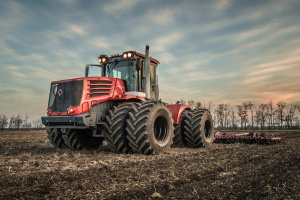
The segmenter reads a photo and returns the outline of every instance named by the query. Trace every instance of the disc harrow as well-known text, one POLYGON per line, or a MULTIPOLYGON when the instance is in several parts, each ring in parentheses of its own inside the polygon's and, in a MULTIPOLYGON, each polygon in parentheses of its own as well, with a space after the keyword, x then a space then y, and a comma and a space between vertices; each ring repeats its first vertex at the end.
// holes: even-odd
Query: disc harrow
POLYGON ((242 143, 251 144, 257 143, 258 144, 267 144, 267 145, 281 142, 281 141, 286 139, 283 137, 265 136, 264 134, 260 134, 256 132, 252 132, 237 134, 221 133, 217 132, 215 135, 214 139, 214 143, 222 143, 226 144, 238 142, 242 143))

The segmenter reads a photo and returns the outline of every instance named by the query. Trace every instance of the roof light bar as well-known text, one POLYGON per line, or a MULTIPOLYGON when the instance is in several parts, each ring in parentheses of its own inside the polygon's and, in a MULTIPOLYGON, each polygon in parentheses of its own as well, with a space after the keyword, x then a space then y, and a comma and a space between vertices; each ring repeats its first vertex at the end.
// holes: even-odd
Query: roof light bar
POLYGON ((100 55, 98 58, 99 63, 103 64, 108 62, 109 61, 109 57, 106 55, 100 55))
POLYGON ((123 56, 124 59, 129 59, 133 57, 134 57, 134 52, 130 51, 131 52, 124 52, 122 56, 123 56))

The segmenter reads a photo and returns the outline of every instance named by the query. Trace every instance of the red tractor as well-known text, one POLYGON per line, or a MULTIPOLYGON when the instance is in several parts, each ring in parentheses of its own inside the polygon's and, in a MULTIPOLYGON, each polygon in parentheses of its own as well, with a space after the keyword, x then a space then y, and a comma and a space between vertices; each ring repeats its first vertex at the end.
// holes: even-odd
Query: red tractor
POLYGON ((85 77, 65 80, 55 81, 51 83, 49 99, 47 111, 47 116, 42 117, 42 122, 46 126, 49 140, 54 146, 59 148, 66 147, 76 150, 80 150, 84 148, 95 148, 102 144, 104 138, 113 152, 128 153, 156 154, 168 151, 173 142, 173 146, 204 147, 212 145, 214 129, 212 117, 209 111, 205 109, 193 110, 190 106, 181 104, 168 105, 162 102, 159 98, 158 77, 155 70, 160 61, 149 57, 149 46, 146 46, 146 51, 145 55, 134 51, 125 52, 121 55, 117 54, 110 57, 103 55, 99 56, 100 65, 86 65, 85 72, 85 77))

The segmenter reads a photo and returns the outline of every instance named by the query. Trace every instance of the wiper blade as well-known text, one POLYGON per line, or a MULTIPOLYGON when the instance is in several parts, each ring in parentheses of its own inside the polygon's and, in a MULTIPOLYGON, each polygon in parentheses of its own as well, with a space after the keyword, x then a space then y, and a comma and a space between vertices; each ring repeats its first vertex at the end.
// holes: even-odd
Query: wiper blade
POLYGON ((113 70, 119 61, 117 60, 116 60, 111 64, 114 64, 108 72, 109 73, 113 70))

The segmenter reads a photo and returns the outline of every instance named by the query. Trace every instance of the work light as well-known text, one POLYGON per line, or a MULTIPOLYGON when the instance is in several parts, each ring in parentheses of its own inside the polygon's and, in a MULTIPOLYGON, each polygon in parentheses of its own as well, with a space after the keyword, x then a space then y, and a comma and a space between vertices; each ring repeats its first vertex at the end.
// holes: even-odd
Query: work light
POLYGON ((123 58, 126 59, 132 58, 134 56, 134 52, 130 51, 131 52, 124 52, 123 54, 123 58))
POLYGON ((98 58, 99 63, 103 64, 108 62, 108 56, 106 55, 100 55, 98 58))

